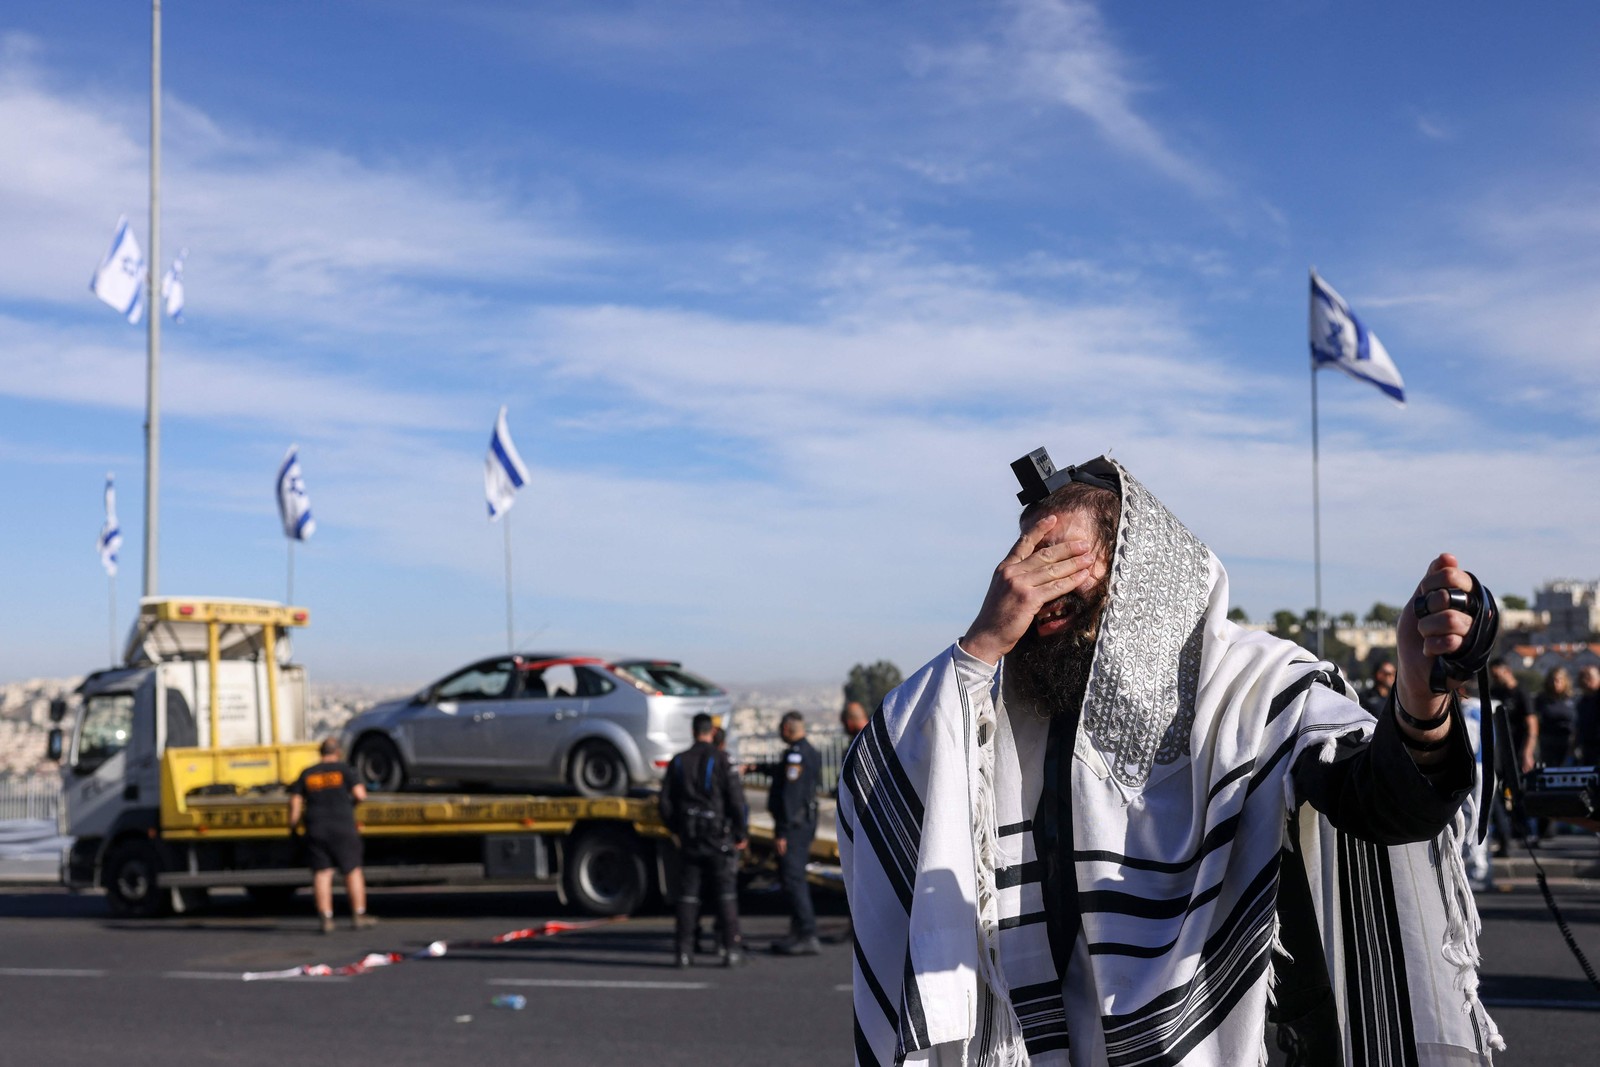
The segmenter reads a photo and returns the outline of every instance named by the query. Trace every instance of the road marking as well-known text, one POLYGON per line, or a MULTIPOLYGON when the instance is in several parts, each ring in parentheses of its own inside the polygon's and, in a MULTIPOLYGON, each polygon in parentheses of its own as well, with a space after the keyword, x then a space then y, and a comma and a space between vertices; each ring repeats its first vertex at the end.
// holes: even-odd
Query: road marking
POLYGON ((838 984, 833 987, 834 992, 853 992, 853 985, 849 984, 838 984))
MULTIPOLYGON (((245 977, 238 972, 173 971, 162 972, 162 977, 171 979, 208 980, 243 982, 245 977)), ((318 976, 306 984, 325 984, 331 982, 344 982, 350 979, 346 976, 318 976)), ((308 976, 296 975, 280 977, 257 979, 259 981, 295 981, 308 976)))
POLYGON ((109 972, 99 969, 63 969, 41 968, 0 968, 0 976, 19 977, 104 977, 109 972))
POLYGON ((562 988, 654 990, 701 990, 711 988, 711 983, 699 982, 607 980, 508 978, 504 979, 489 979, 487 983, 493 985, 562 988))
POLYGON ((1483 1003, 1487 1006, 1509 1008, 1521 1008, 1566 1010, 1579 1009, 1600 1011, 1600 1000, 1521 999, 1498 997, 1481 997, 1483 1003))

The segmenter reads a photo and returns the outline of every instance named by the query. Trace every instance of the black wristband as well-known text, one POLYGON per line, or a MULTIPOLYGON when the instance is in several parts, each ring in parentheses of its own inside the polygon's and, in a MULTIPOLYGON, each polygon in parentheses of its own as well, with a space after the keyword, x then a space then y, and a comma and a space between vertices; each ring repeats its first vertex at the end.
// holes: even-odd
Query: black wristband
POLYGON ((1413 716, 1404 709, 1396 696, 1394 703, 1395 711, 1403 723, 1415 730, 1424 731, 1431 731, 1445 725, 1449 721, 1451 714, 1451 708, 1448 703, 1443 713, 1433 719, 1425 720, 1419 719, 1413 716))
POLYGON ((1401 741, 1410 751, 1420 753, 1427 753, 1441 750, 1450 743, 1451 739, 1449 735, 1434 741, 1418 741, 1401 732, 1401 741))

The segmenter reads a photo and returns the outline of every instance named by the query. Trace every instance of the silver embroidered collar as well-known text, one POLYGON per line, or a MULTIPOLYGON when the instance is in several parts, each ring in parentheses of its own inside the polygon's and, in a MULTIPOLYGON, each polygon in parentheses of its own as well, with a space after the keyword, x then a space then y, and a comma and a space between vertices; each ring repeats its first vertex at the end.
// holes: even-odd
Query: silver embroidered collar
POLYGON ((1121 515, 1107 598, 1082 712, 1082 730, 1106 758, 1112 776, 1125 786, 1142 787, 1157 764, 1172 764, 1188 753, 1197 693, 1205 611, 1209 600, 1209 550, 1119 464, 1115 464, 1122 487, 1121 515))

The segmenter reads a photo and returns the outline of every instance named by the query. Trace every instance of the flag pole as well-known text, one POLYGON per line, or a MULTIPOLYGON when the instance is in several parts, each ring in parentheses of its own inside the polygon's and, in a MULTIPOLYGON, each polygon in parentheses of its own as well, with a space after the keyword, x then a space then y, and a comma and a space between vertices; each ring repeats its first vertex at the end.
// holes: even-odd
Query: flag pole
POLYGON ((1322 587, 1320 529, 1319 442, 1318 433, 1317 363, 1314 358, 1310 361, 1311 375, 1311 390, 1313 470, 1314 553, 1316 652, 1320 660, 1324 654, 1324 632, 1322 602, 1322 587))
POLYGON ((155 596, 158 585, 158 553, 159 519, 158 513, 160 428, 159 421, 159 371, 161 298, 157 275, 160 259, 161 33, 161 1, 152 0, 150 154, 150 247, 147 262, 147 392, 144 525, 143 596, 155 596))
POLYGON ((292 605, 294 598, 293 590, 294 586, 294 538, 286 538, 288 544, 287 559, 287 588, 285 604, 292 605))
POLYGON ((514 634, 512 568, 512 543, 510 527, 510 514, 508 510, 503 514, 504 546, 506 581, 506 618, 508 651, 515 653, 516 649, 514 634))
POLYGON ((108 575, 108 598, 109 602, 108 623, 108 647, 110 654, 109 665, 113 667, 117 666, 116 639, 116 584, 114 575, 108 575))

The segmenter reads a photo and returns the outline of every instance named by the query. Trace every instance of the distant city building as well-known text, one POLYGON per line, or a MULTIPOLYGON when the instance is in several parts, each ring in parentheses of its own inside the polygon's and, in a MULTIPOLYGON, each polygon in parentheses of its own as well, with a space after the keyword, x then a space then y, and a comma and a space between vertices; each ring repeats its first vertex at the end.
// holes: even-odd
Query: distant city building
POLYGON ((1550 643, 1586 643, 1590 635, 1600 630, 1600 581, 1586 581, 1560 579, 1547 582, 1535 591, 1534 611, 1544 613, 1549 617, 1545 636, 1550 643))

